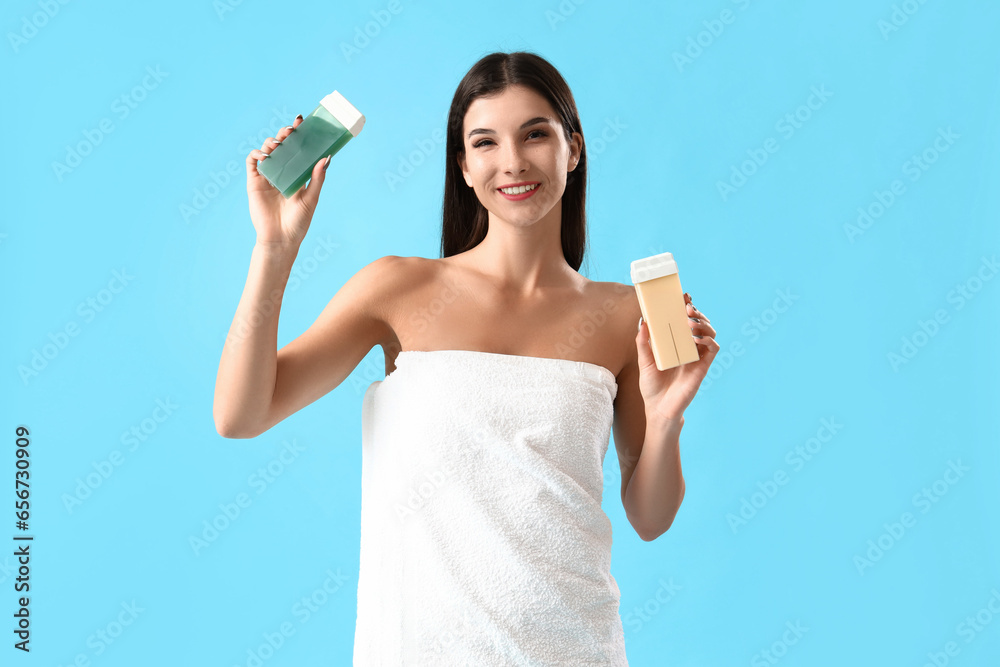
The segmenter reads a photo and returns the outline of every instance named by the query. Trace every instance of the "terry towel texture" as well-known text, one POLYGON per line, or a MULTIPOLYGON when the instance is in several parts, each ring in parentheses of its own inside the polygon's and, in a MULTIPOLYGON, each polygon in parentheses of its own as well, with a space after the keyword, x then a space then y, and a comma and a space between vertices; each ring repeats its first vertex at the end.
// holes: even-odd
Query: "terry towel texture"
POLYGON ((602 507, 603 462, 609 443, 617 385, 609 369, 585 362, 460 350, 400 351, 393 373, 368 387, 362 407, 363 454, 362 465, 361 545, 354 664, 361 667, 396 666, 627 665, 617 583, 610 573, 612 526, 602 507))

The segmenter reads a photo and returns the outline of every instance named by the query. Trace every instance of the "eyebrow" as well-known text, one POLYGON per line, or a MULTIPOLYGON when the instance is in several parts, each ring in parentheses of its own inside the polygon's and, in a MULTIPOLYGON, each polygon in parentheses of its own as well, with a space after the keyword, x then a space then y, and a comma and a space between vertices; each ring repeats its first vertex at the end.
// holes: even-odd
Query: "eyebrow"
MULTIPOLYGON (((519 129, 524 129, 530 126, 542 123, 549 123, 552 119, 548 117, 535 117, 521 125, 519 129)), ((472 130, 468 133, 467 137, 471 137, 478 134, 491 134, 496 132, 493 129, 477 128, 472 130)))

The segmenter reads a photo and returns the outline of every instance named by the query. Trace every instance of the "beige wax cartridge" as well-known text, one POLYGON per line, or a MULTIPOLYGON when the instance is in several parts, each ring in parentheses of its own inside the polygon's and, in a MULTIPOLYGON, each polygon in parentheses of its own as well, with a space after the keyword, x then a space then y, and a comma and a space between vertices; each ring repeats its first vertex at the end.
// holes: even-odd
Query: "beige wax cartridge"
POLYGON ((636 290, 643 318, 648 327, 652 352, 658 369, 664 370, 698 360, 700 356, 692 335, 676 264, 671 253, 667 252, 631 262, 631 278, 636 290))

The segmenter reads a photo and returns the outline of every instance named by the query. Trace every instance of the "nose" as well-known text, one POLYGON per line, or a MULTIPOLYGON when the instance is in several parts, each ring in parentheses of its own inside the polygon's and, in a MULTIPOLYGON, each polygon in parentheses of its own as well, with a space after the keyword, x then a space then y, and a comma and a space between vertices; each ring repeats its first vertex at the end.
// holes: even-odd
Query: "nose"
POLYGON ((512 175, 519 175, 527 170, 527 162, 519 147, 516 142, 507 142, 507 146, 502 153, 502 163, 505 173, 512 175))

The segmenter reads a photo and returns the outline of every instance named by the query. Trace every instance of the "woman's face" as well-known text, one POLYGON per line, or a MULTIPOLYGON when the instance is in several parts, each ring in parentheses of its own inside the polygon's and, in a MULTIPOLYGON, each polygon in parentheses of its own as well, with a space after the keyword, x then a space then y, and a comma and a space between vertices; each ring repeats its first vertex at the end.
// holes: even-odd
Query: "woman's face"
POLYGON ((560 202, 565 189, 568 171, 575 170, 583 144, 582 135, 573 132, 572 141, 567 142, 558 116, 546 99, 532 89, 524 86, 511 86, 497 96, 476 98, 471 104, 464 118, 462 132, 464 151, 457 156, 466 183, 473 188, 479 200, 492 215, 513 223, 531 224, 541 218, 560 202), (535 185, 534 191, 508 197, 499 188, 519 184, 535 185))

